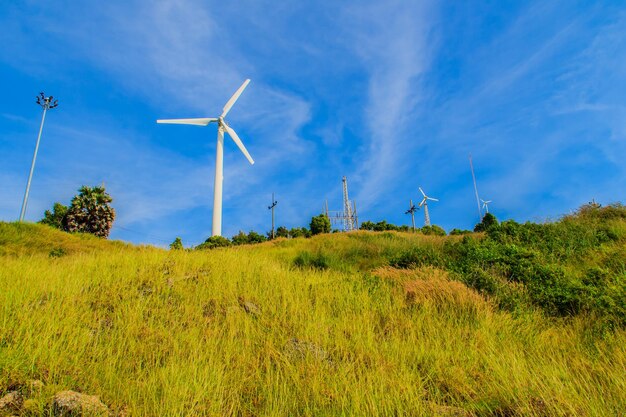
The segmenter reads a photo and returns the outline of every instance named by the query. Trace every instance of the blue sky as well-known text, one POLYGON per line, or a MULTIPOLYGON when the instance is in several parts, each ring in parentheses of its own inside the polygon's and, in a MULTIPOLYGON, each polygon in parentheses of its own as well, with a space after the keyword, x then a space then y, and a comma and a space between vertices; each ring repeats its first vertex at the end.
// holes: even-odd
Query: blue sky
POLYGON ((346 175, 361 219, 409 225, 408 199, 419 200, 418 185, 441 201, 430 206, 431 221, 446 228, 472 228, 478 218, 467 155, 472 152, 480 196, 494 201, 489 209, 500 218, 539 221, 557 218, 593 198, 604 204, 626 200, 626 8, 623 2, 515 1, 466 2, 452 1, 283 1, 57 1, 13 1, 0 4, 0 77, 4 99, 0 103, 0 220, 12 221, 18 218, 41 114, 33 99, 40 90, 59 98, 60 106, 48 114, 31 190, 27 219, 35 222, 55 201, 68 202, 80 186, 104 183, 114 200, 117 216, 111 238, 164 246, 180 235, 186 245, 197 244, 210 235, 216 127, 156 125, 156 118, 214 117, 246 77, 253 80, 228 117, 257 163, 251 167, 230 139, 225 144, 224 235, 231 236, 241 230, 269 231, 271 193, 276 192, 278 225, 306 226, 328 198, 330 209, 341 209, 341 176, 346 175))

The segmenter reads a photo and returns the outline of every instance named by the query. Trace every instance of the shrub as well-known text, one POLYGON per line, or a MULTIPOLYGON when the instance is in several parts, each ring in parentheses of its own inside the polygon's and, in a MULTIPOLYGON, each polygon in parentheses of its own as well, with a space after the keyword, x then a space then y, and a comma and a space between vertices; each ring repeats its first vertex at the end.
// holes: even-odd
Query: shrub
POLYGON ((201 250, 208 249, 212 249, 220 247, 224 247, 231 246, 231 242, 228 238, 221 236, 213 236, 208 238, 205 242, 195 247, 195 249, 201 250))
POLYGON ((49 209, 44 212, 44 217, 39 222, 39 223, 48 225, 57 229, 64 230, 63 226, 65 217, 68 211, 68 207, 56 201, 53 206, 52 213, 49 209))
POLYGON ((233 245, 241 245, 249 243, 248 236, 245 232, 241 231, 239 231, 238 235, 233 236, 231 240, 233 245))
POLYGON ((430 225, 432 226, 425 226, 420 229, 420 230, 423 234, 428 235, 445 236, 446 234, 445 230, 439 226, 435 225, 430 225))
POLYGON ((180 237, 176 237, 174 241, 169 245, 169 248, 172 250, 182 250, 183 248, 182 240, 180 237))

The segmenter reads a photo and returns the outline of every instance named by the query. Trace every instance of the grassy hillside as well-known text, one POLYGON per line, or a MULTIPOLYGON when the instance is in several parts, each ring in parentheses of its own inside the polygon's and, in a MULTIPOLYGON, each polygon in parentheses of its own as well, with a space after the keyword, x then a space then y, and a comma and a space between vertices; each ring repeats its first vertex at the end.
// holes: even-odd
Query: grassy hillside
POLYGON ((46 415, 54 392, 69 389, 99 396, 115 415, 150 416, 203 415, 217 416, 358 415, 431 416, 622 416, 626 408, 626 335, 624 323, 626 216, 618 209, 615 214, 605 211, 583 212, 548 226, 505 224, 479 235, 439 237, 392 232, 328 235, 207 251, 167 251, 65 234, 43 226, 0 223, 0 394, 36 378, 44 382, 43 390, 30 390, 22 415, 46 415))

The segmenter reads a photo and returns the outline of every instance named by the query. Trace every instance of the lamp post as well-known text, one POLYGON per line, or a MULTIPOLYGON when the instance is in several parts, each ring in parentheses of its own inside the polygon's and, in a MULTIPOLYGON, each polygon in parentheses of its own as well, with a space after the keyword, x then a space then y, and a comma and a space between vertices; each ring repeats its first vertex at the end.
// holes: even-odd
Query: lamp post
POLYGON ((272 239, 276 238, 275 237, 275 229, 274 214, 274 210, 275 206, 279 203, 275 200, 274 195, 274 193, 272 193, 272 204, 269 206, 268 207, 269 210, 271 210, 272 218, 272 239))
POLYGON ((37 155, 41 137, 45 119, 46 113, 49 109, 52 109, 58 106, 58 100, 54 99, 53 96, 46 97, 42 91, 37 97, 36 103, 42 107, 43 109, 42 117, 38 136, 31 165, 30 171, 27 184, 19 220, 21 222, 23 221, 27 205, 30 187, 35 165, 37 155))

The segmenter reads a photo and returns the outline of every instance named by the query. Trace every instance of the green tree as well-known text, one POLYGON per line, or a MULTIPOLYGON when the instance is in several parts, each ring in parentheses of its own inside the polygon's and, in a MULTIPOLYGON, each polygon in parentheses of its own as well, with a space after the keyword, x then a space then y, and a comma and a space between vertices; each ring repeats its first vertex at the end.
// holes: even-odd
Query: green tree
POLYGON ((103 186, 88 187, 83 185, 79 190, 79 194, 72 199, 71 204, 64 218, 63 225, 64 229, 69 232, 75 232, 90 233, 100 237, 108 238, 115 216, 115 211, 110 205, 112 199, 103 186))
POLYGON ((172 250, 180 250, 184 249, 183 245, 182 240, 180 237, 176 237, 174 241, 169 245, 169 248, 172 250))
POLYGON ((331 229, 331 225, 330 220, 325 214, 320 214, 320 215, 312 217, 310 225, 311 234, 315 235, 323 233, 330 233, 331 229))
POLYGON ((492 214, 490 213, 486 213, 483 217, 481 222, 476 225, 474 229, 475 232, 480 232, 487 231, 491 228, 498 225, 498 221, 496 217, 492 214))
POLYGON ((39 223, 48 225, 62 230, 64 229, 63 225, 65 217, 68 211, 68 207, 56 201, 53 206, 52 213, 49 209, 44 212, 44 216, 39 222, 39 223))

